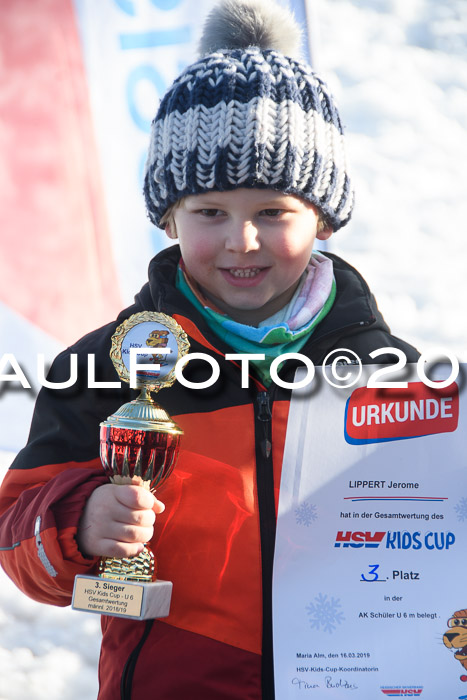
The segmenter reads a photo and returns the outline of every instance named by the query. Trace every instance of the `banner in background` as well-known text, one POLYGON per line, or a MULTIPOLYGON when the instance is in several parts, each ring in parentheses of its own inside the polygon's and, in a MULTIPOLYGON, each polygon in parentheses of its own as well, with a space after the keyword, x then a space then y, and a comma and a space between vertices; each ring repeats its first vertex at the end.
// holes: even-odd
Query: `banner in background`
MULTIPOLYGON (((0 354, 13 353, 27 375, 31 390, 0 382, 0 449, 18 450, 26 439, 38 383, 36 379, 37 354, 44 353, 50 362, 62 347, 72 343, 85 333, 114 318, 120 309, 130 303, 145 281, 149 259, 167 243, 164 233, 152 226, 146 217, 142 187, 142 175, 151 122, 162 94, 185 66, 194 59, 203 19, 216 0, 41 0, 3 0, 0 6, 0 55, 3 74, 0 92, 0 224, 1 238, 0 275, 0 354)), ((306 25, 305 0, 282 0, 283 4, 291 6, 301 24, 306 25)))

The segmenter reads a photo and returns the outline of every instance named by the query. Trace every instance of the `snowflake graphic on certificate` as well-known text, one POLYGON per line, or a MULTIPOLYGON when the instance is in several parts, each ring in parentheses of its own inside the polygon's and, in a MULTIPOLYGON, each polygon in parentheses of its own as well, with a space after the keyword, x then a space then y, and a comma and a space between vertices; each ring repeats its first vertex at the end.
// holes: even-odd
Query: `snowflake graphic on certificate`
POLYGON ((305 526, 310 527, 313 522, 317 520, 318 516, 316 510, 317 512, 317 507, 313 504, 307 502, 303 502, 299 507, 295 509, 295 515, 297 524, 305 526))
POLYGON ((320 594, 313 599, 315 601, 306 606, 306 608, 311 627, 320 630, 322 629, 326 632, 333 633, 338 625, 342 623, 345 619, 343 612, 340 610, 341 604, 339 598, 329 597, 325 594, 320 594))

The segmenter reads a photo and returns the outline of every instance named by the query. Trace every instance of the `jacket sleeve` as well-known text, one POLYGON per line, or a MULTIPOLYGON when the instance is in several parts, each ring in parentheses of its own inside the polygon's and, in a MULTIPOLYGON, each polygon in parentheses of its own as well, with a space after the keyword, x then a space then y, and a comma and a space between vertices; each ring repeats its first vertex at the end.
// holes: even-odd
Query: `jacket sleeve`
POLYGON ((38 601, 58 605, 69 605, 74 579, 77 573, 92 573, 98 559, 87 559, 79 552, 75 537, 80 517, 86 501, 93 489, 107 481, 99 464, 91 462, 87 464, 72 463, 49 465, 31 469, 9 469, 0 490, 0 561, 5 571, 23 592, 38 601))
POLYGON ((49 381, 60 382, 70 377, 70 352, 78 353, 78 382, 70 389, 41 389, 36 404, 28 444, 18 455, 6 475, 0 490, 0 563, 16 585, 28 595, 39 601, 62 606, 70 603, 74 579, 77 573, 92 573, 98 560, 86 558, 79 552, 75 536, 85 504, 93 490, 108 481, 103 471, 99 456, 99 424, 123 402, 121 389, 89 389, 87 385, 87 355, 90 351, 103 359, 97 370, 102 381, 119 379, 108 359, 109 333, 88 336, 76 346, 58 356, 48 376, 49 381))

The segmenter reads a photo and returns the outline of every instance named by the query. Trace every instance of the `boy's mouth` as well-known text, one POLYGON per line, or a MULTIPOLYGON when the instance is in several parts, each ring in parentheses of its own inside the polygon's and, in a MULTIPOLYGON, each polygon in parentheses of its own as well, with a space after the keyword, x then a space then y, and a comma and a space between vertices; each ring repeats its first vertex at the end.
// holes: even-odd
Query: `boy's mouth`
POLYGON ((261 284, 262 282, 268 274, 270 267, 261 267, 252 266, 248 267, 231 267, 219 268, 222 274, 227 283, 236 287, 255 287, 261 284))
POLYGON ((232 275, 237 278, 251 278, 257 276, 261 272, 263 268, 253 267, 248 268, 228 268, 228 272, 232 275))

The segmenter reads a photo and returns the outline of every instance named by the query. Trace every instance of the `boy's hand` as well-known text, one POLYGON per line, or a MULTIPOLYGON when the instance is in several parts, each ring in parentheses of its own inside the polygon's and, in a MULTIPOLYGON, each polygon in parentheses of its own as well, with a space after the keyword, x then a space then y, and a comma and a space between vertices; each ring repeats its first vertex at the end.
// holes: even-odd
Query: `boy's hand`
POLYGON ((152 538, 156 514, 164 511, 165 505, 157 500, 151 492, 141 486, 105 484, 94 490, 86 505, 78 527, 77 540, 80 552, 86 556, 118 557, 119 558, 135 556, 141 552, 144 544, 152 538))

